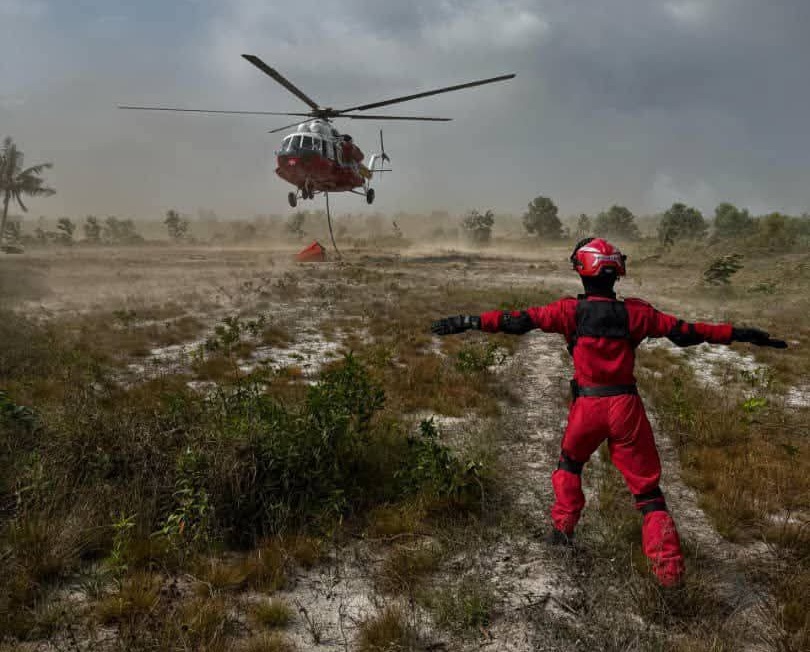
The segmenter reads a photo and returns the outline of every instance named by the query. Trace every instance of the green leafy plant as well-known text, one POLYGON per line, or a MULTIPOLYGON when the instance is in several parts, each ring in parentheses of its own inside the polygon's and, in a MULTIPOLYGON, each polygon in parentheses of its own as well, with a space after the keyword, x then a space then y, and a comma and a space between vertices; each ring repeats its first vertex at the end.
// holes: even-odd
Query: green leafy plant
POLYGON ((174 492, 175 508, 166 518, 160 533, 172 539, 196 543, 207 539, 209 519, 211 507, 208 493, 204 485, 208 468, 208 463, 205 457, 189 447, 181 455, 178 461, 178 471, 174 492))
POLYGON ((483 466, 481 462, 461 459, 447 446, 441 443, 433 419, 421 421, 419 436, 411 438, 409 442, 410 451, 408 467, 398 472, 398 476, 403 483, 403 487, 408 494, 421 491, 439 498, 448 498, 462 502, 474 496, 483 498, 483 485, 481 477, 483 466))
POLYGON ((477 373, 485 370, 492 366, 500 366, 505 362, 508 356, 505 352, 501 350, 497 343, 489 341, 485 343, 470 343, 465 345, 456 355, 456 368, 463 373, 477 373))
POLYGON ((112 525, 113 533, 113 545, 107 563, 111 572, 115 574, 125 574, 128 568, 125 551, 130 540, 135 523, 136 514, 126 515, 122 513, 112 525))
POLYGON ((728 285, 732 276, 742 269, 742 255, 733 253, 714 260, 708 268, 704 271, 703 276, 704 282, 710 285, 728 285))

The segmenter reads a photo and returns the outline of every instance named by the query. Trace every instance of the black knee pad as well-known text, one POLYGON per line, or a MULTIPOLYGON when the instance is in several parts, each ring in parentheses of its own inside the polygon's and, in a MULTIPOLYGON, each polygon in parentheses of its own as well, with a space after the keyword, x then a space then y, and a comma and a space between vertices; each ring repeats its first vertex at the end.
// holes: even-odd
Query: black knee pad
POLYGON ((634 494, 636 506, 643 515, 657 511, 668 511, 665 498, 659 486, 654 489, 644 494, 634 494))
POLYGON ((557 468, 577 475, 581 475, 584 466, 584 462, 578 462, 569 457, 565 452, 561 452, 557 468))

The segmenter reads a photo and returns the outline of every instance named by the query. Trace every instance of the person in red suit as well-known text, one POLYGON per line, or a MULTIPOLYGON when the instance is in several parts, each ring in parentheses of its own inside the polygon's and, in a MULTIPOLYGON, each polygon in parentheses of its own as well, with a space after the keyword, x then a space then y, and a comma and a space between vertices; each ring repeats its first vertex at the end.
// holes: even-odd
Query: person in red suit
POLYGON ((544 306, 515 311, 490 311, 477 316, 460 315, 438 320, 431 325, 433 334, 446 335, 476 329, 488 332, 523 334, 535 329, 564 335, 573 359, 572 401, 557 468, 551 475, 555 501, 551 511, 553 527, 547 539, 550 544, 571 544, 585 501, 581 485, 581 474, 585 464, 603 441, 607 440, 611 461, 621 472, 643 518, 642 546, 661 585, 669 588, 681 583, 684 572, 684 560, 677 530, 660 487, 661 466, 652 431, 634 377, 635 350, 645 338, 668 338, 678 346, 689 346, 702 343, 727 344, 733 341, 749 342, 755 345, 786 348, 785 341, 771 339, 767 332, 754 328, 736 328, 729 324, 691 323, 659 311, 643 300, 634 298, 617 299, 614 289, 615 281, 626 273, 626 256, 604 239, 587 238, 578 242, 569 260, 584 282, 584 295, 564 298, 544 306))

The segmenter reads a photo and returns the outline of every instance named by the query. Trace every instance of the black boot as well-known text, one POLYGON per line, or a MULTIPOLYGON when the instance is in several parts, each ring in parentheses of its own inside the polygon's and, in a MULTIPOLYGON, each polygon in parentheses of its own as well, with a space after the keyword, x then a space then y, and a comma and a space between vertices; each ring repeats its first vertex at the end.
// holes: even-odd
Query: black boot
POLYGON ((545 542, 549 545, 556 546, 573 546, 573 532, 569 535, 555 528, 552 528, 545 538, 545 542))

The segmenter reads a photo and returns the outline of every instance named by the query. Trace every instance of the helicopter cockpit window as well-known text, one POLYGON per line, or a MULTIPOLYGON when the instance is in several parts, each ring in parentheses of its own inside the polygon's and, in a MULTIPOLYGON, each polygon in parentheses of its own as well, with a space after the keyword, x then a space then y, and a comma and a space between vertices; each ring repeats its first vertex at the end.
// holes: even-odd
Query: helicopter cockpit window
POLYGON ((282 151, 289 151, 294 148, 293 147, 293 136, 287 136, 283 141, 282 147, 282 151))
POLYGON ((302 136, 301 148, 304 149, 312 149, 312 137, 310 136, 302 136))

